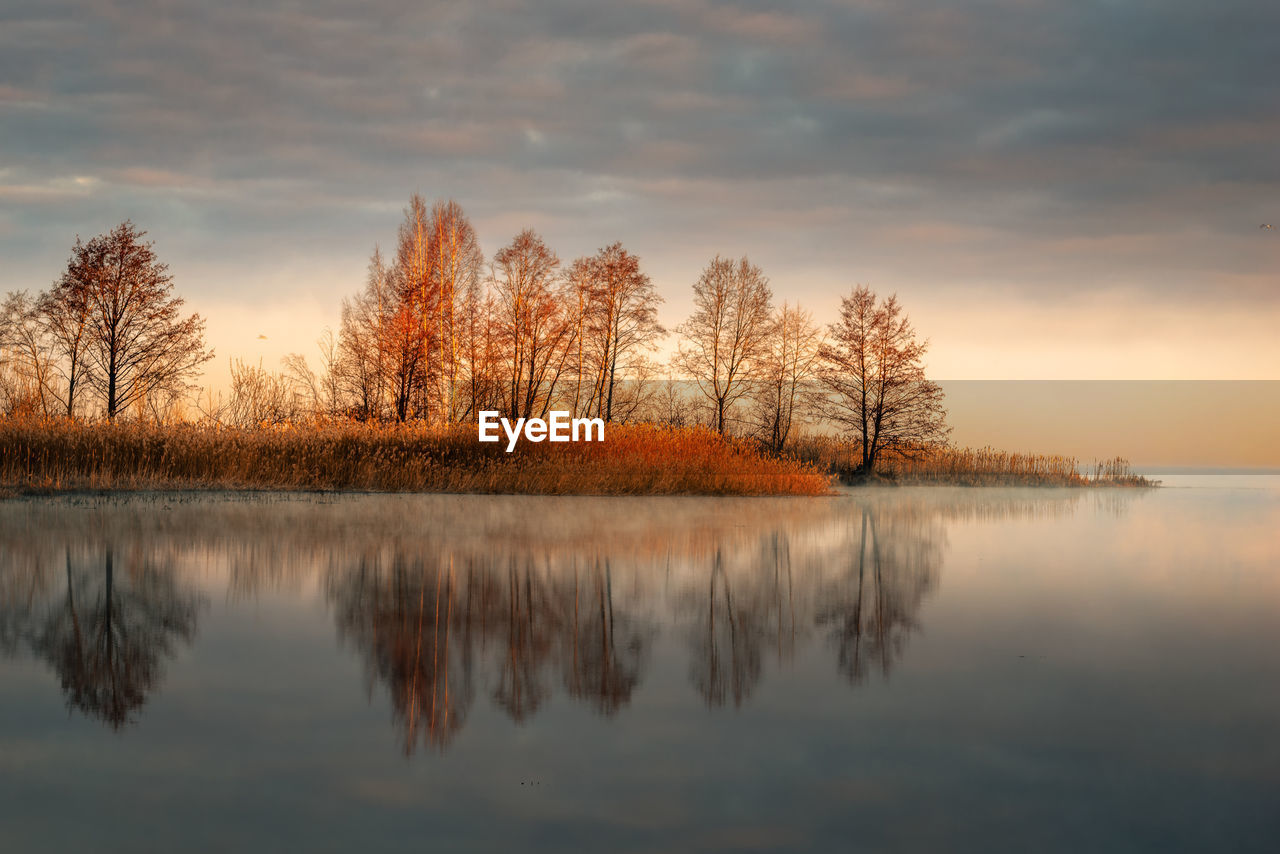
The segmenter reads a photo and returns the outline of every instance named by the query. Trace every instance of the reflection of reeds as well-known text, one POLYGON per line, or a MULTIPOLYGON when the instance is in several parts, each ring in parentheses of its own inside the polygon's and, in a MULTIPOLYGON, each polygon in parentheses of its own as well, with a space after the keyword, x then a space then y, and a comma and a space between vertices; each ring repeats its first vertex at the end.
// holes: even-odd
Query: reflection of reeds
POLYGON ((479 444, 474 427, 439 429, 418 425, 372 425, 338 422, 255 429, 224 429, 184 424, 168 426, 77 422, 68 420, 9 420, 0 422, 0 484, 23 492, 89 489, 234 488, 367 490, 397 492, 477 492, 539 494, 822 494, 829 490, 829 478, 807 462, 771 457, 749 442, 724 439, 707 430, 639 425, 610 425, 604 442, 522 443, 510 454, 499 444, 479 444))
MULTIPOLYGON (((957 485, 1050 486, 1085 486, 1094 485, 1151 486, 1156 484, 1132 472, 1126 460, 1118 457, 1108 462, 1095 464, 1092 470, 1084 469, 1076 458, 1059 455, 1013 453, 990 448, 968 448, 938 447, 886 452, 877 463, 875 473, 878 478, 905 483, 943 483, 957 485)), ((856 444, 828 437, 813 437, 797 443, 794 453, 797 458, 832 473, 848 483, 863 479, 860 469, 860 449, 856 444)))

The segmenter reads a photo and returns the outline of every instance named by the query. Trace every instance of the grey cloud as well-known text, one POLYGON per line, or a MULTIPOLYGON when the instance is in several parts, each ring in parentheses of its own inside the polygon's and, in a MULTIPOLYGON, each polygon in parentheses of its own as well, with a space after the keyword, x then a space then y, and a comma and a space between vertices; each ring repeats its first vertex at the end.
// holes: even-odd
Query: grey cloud
MULTIPOLYGON (((1159 297, 1194 296, 1212 276, 1255 277, 1268 255, 1249 242, 1280 187, 1280 162, 1274 155, 1280 92, 1273 79, 1280 48, 1280 8, 1247 0, 1177 0, 775 3, 656 0, 618 4, 477 0, 468 4, 397 1, 307 3, 11 0, 0 13, 0 195, 9 209, 0 219, 0 289, 29 285, 21 279, 63 257, 72 233, 100 231, 125 215, 159 230, 191 257, 265 259, 281 251, 360 257, 393 231, 397 210, 411 190, 455 195, 483 222, 510 229, 517 214, 566 242, 565 255, 620 238, 652 245, 770 252, 780 262, 889 270, 940 282, 1009 279, 1032 294, 1126 282, 1159 297), (951 234, 923 251, 903 235, 951 234), (77 175, 97 180, 90 188, 71 185, 77 175)), ((1240 299, 1276 300, 1262 284, 1239 290, 1240 299)), ((490 250, 510 234, 482 233, 490 250)))

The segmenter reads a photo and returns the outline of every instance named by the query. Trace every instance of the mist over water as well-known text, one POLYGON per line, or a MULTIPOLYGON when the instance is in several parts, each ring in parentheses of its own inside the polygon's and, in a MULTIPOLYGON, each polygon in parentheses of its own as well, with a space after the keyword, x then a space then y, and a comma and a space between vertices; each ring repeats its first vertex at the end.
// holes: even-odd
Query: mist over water
POLYGON ((191 495, 33 500, 0 503, 0 848, 221 849, 282 845, 310 850, 392 850, 414 837, 444 849, 736 850, 747 846, 821 850, 859 845, 898 850, 1266 848, 1280 827, 1272 809, 1280 792, 1280 486, 1268 479, 1217 478, 1156 490, 902 488, 858 490, 816 499, 191 495))

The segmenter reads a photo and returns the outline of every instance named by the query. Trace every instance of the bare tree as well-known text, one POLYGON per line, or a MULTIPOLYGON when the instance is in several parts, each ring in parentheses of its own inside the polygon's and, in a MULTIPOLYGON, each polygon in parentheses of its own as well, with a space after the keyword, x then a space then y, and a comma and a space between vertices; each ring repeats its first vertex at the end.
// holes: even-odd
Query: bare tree
POLYGON ((404 421, 414 414, 415 395, 421 387, 426 370, 426 358, 425 335, 413 303, 405 300, 399 300, 389 320, 384 354, 387 359, 391 401, 394 416, 397 421, 404 421))
POLYGON ((733 406, 751 391, 751 383, 768 351, 769 334, 772 323, 771 291, 763 272, 745 257, 737 261, 717 256, 706 266, 694 287, 695 313, 677 330, 684 338, 675 357, 675 365, 690 377, 714 408, 714 428, 724 435, 733 406))
POLYGON ((36 302, 25 291, 9 293, 0 307, 0 410, 7 414, 25 413, 47 416, 61 406, 56 382, 58 369, 55 341, 46 333, 36 302))
POLYGON ((499 401, 501 393, 497 371, 498 355, 494 333, 495 299, 491 294, 484 293, 478 282, 470 287, 462 301, 459 314, 459 369, 462 375, 461 385, 465 386, 468 406, 457 415, 459 419, 473 416, 481 410, 501 408, 499 401))
POLYGON ((396 260, 392 269, 398 301, 391 318, 391 333, 387 349, 392 356, 393 390, 397 420, 403 421, 411 414, 426 418, 431 414, 429 395, 433 367, 432 355, 439 340, 437 317, 439 295, 438 282, 433 274, 433 231, 425 201, 416 192, 411 198, 399 230, 396 260))
POLYGON ((625 376, 620 376, 615 385, 610 412, 612 421, 623 423, 632 423, 646 420, 650 412, 654 410, 662 391, 658 377, 662 367, 648 357, 640 356, 630 361, 625 376))
POLYGON ((695 419, 689 396, 684 391, 682 382, 669 375, 655 383, 654 393, 649 398, 643 413, 643 420, 668 426, 683 427, 691 425, 695 419))
POLYGON ((460 418, 461 354, 466 345, 466 300, 475 296, 484 264, 484 257, 480 250, 475 230, 459 204, 455 200, 435 203, 431 212, 432 254, 432 268, 437 296, 436 339, 439 343, 438 392, 445 420, 452 422, 460 418))
POLYGON ((288 356, 287 367, 313 400, 315 411, 344 412, 364 418, 392 417, 398 421, 427 414, 430 343, 438 338, 438 330, 426 307, 434 304, 438 288, 432 280, 430 226, 423 200, 415 193, 400 228, 396 259, 388 266, 377 246, 371 256, 364 291, 343 302, 339 334, 320 341, 323 366, 319 376, 305 366, 305 358, 298 354, 288 356))
POLYGON ((596 265, 594 258, 580 257, 573 262, 565 273, 565 304, 570 315, 569 322, 572 327, 572 340, 568 354, 570 377, 573 382, 572 397, 566 396, 573 413, 590 412, 600 387, 602 374, 598 359, 594 370, 590 365, 592 356, 589 346, 602 336, 592 336, 589 327, 595 320, 597 313, 596 265))
POLYGON ((336 363, 337 389, 340 399, 338 408, 345 408, 363 418, 380 418, 385 416, 388 384, 386 350, 386 336, 395 301, 388 270, 376 246, 370 261, 365 291, 343 301, 340 330, 337 341, 336 363))
POLYGON ((888 449, 905 454, 945 441, 948 431, 940 386, 926 378, 923 363, 928 341, 920 341, 894 295, 880 302, 869 288, 860 285, 842 299, 839 319, 829 327, 828 340, 820 349, 821 363, 819 376, 826 393, 822 414, 845 429, 861 447, 861 472, 872 473, 880 454, 888 449))
POLYGON ((237 359, 231 362, 231 386, 230 399, 222 416, 225 422, 240 427, 252 427, 266 424, 275 425, 288 423, 303 414, 302 401, 296 383, 283 373, 266 371, 261 364, 254 366, 237 359))
POLYGON ((84 351, 87 384, 100 395, 108 419, 143 402, 159 391, 185 395, 191 379, 213 354, 204 347, 204 320, 197 314, 181 317, 182 299, 172 294, 172 280, 166 265, 157 260, 151 244, 142 242, 143 233, 128 221, 86 243, 77 240, 66 270, 46 304, 55 312, 85 310, 84 351))
POLYGON ((76 287, 74 282, 67 281, 65 274, 50 290, 41 295, 35 307, 35 314, 51 351, 51 367, 60 377, 67 417, 75 415, 77 396, 82 390, 88 370, 86 355, 88 339, 89 304, 82 289, 76 287))
POLYGON ((579 360, 580 368, 588 361, 594 365, 594 380, 587 402, 588 408, 594 400, 596 416, 615 421, 615 398, 620 380, 635 372, 646 352, 652 351, 665 331, 657 321, 657 306, 662 302, 649 277, 640 270, 639 258, 624 249, 620 242, 603 248, 592 258, 577 262, 571 269, 571 280, 574 284, 574 299, 580 307, 584 340, 579 360), (586 303, 579 287, 584 284, 586 291, 586 303))
POLYGON ((421 418, 450 424, 475 409, 475 393, 487 385, 486 340, 490 330, 477 323, 486 313, 480 277, 484 263, 474 228, 457 201, 438 202, 429 208, 421 194, 412 194, 399 228, 394 259, 388 264, 375 248, 364 291, 345 301, 334 357, 335 410, 363 417, 421 418))
POLYGON ((559 259, 534 231, 526 229, 494 256, 493 284, 498 304, 497 323, 506 366, 507 411, 514 417, 529 417, 544 413, 550 402, 567 356, 566 341, 572 330, 563 308, 563 294, 556 288, 559 259))
POLYGON ((757 422, 761 437, 775 451, 783 450, 796 419, 803 415, 812 396, 812 385, 817 367, 821 335, 810 314, 799 307, 784 303, 777 312, 768 340, 768 348, 762 360, 756 399, 757 422))
POLYGON ((313 369, 302 353, 291 353, 282 358, 283 373, 278 375, 282 394, 286 390, 294 397, 292 407, 296 415, 309 414, 317 416, 362 416, 366 414, 348 405, 351 399, 344 395, 344 367, 339 339, 327 327, 316 342, 319 353, 319 370, 313 369))

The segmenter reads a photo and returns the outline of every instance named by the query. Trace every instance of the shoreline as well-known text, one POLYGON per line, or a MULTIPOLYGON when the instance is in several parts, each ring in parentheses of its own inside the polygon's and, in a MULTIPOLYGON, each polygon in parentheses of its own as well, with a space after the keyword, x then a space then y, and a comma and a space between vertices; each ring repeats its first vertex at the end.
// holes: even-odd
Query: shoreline
POLYGON ((699 492, 538 492, 404 490, 216 485, 200 486, 159 484, 130 487, 75 487, 55 488, 0 485, 0 503, 37 499, 74 498, 97 498, 166 496, 195 498, 218 495, 236 497, 332 497, 337 498, 367 496, 490 496, 544 498, 711 498, 744 499, 809 498, 827 499, 865 492, 911 489, 952 489, 977 492, 998 489, 1090 491, 1100 489, 1139 490, 1164 488, 1162 482, 1156 481, 1141 485, 1102 483, 1075 484, 973 483, 937 481, 896 482, 878 481, 868 483, 836 483, 827 492, 810 494, 699 492))

